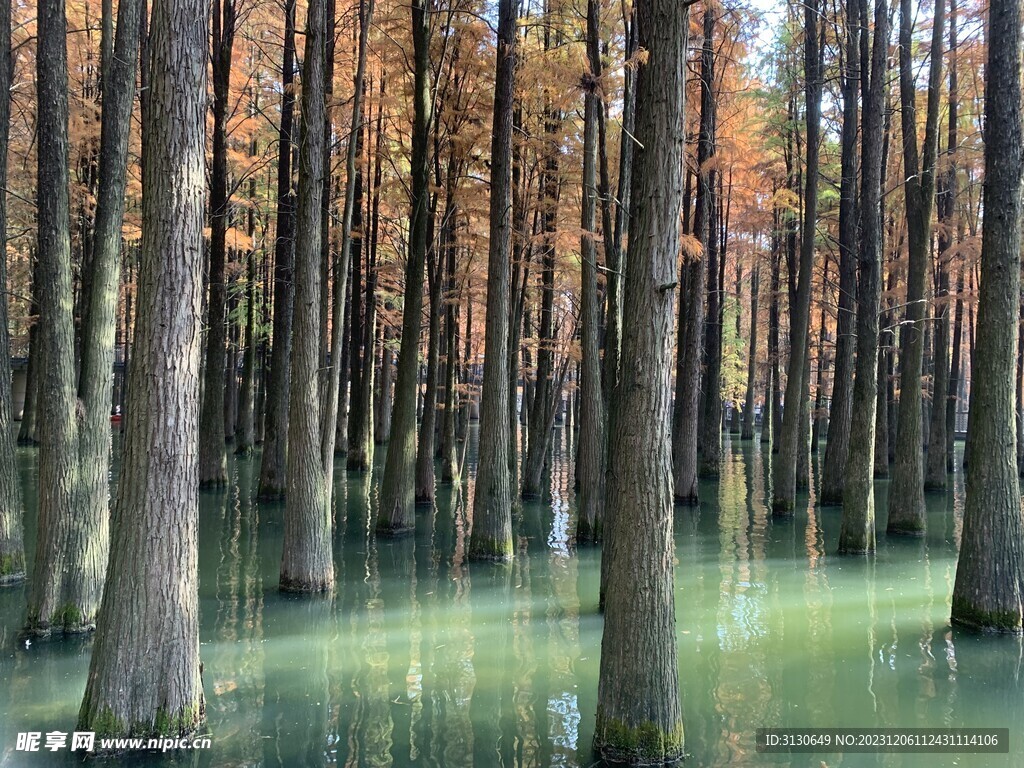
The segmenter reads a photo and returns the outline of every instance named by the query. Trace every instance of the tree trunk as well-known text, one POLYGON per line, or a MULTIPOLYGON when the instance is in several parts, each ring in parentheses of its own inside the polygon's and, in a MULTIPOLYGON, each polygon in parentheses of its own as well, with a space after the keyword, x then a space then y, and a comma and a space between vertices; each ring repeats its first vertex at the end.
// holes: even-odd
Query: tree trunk
POLYGON ((858 125, 858 97, 861 83, 860 50, 861 27, 855 1, 846 5, 845 21, 846 45, 845 58, 842 63, 843 122, 841 138, 841 168, 839 224, 839 277, 836 330, 835 364, 819 502, 823 505, 838 505, 842 503, 852 415, 852 397, 854 366, 857 276, 858 204, 857 188, 858 174, 857 149, 858 125))
MULTIPOLYGON (((700 420, 700 389, 702 362, 702 347, 708 268, 704 259, 685 252, 680 274, 680 300, 677 336, 677 362, 672 431, 673 449, 672 453, 674 500, 681 503, 694 504, 698 503, 698 443, 700 420)), ((697 156, 697 190, 694 215, 694 237, 703 245, 708 242, 713 210, 714 171, 712 165, 715 135, 713 12, 705 12, 700 76, 701 112, 697 156)))
POLYGON ((1016 462, 1017 432, 1013 410, 1014 365, 1019 340, 1022 161, 1021 90, 1021 12, 1019 0, 991 0, 989 13, 985 97, 985 144, 984 211, 977 329, 973 362, 968 444, 971 455, 984 457, 984 461, 971 460, 966 471, 966 497, 961 547, 952 599, 952 622, 980 629, 1019 633, 1024 631, 1024 524, 1016 462))
POLYGON ((291 166, 292 134, 295 96, 293 87, 295 44, 295 0, 284 0, 285 28, 281 87, 282 95, 279 137, 279 157, 277 187, 277 220, 275 246, 273 335, 269 376, 266 395, 265 430, 260 470, 259 499, 283 498, 286 486, 286 468, 292 327, 294 296, 293 274, 294 256, 294 201, 291 166))
POLYGON ((199 653, 198 550, 198 433, 206 94, 206 27, 195 20, 207 18, 206 0, 173 0, 154 5, 150 46, 152 74, 143 131, 148 135, 143 156, 143 231, 138 314, 125 444, 112 520, 113 546, 97 633, 78 727, 105 736, 180 737, 196 733, 206 718, 199 653), (153 531, 173 531, 174 535, 154 536, 153 531))
POLYGON ((780 451, 773 467, 773 515, 791 516, 795 509, 797 455, 800 428, 799 421, 803 412, 804 384, 804 363, 807 356, 811 286, 817 222, 817 194, 821 93, 822 87, 817 0, 813 0, 805 6, 804 64, 806 79, 806 170, 804 211, 798 279, 794 305, 790 307, 791 341, 780 451))
POLYGON ((933 389, 930 430, 925 477, 925 490, 943 491, 947 488, 948 442, 947 436, 949 391, 951 375, 949 361, 950 311, 949 290, 949 273, 956 228, 957 169, 956 165, 958 97, 956 16, 957 12, 957 0, 950 0, 949 19, 949 67, 947 164, 938 190, 936 203, 939 226, 938 237, 938 262, 935 266, 936 276, 936 291, 933 389))
POLYGON ((385 445, 390 441, 394 374, 394 355, 393 346, 394 330, 388 325, 384 330, 382 344, 380 383, 376 405, 374 440, 377 445, 385 445))
POLYGON ((332 524, 326 475, 321 456, 322 403, 320 386, 321 292, 321 212, 323 187, 326 32, 325 0, 311 0, 308 11, 303 75, 295 259, 294 332, 288 424, 287 487, 280 582, 281 591, 317 592, 333 590, 334 578, 331 539, 332 524))
POLYGON ((509 481, 510 442, 509 405, 509 347, 510 255, 512 232, 510 216, 511 202, 512 129, 517 39, 517 4, 510 0, 499 0, 497 56, 491 154, 490 228, 485 326, 485 355, 480 422, 479 458, 473 504, 473 518, 468 555, 473 559, 510 560, 513 553, 511 522, 512 487, 509 481))
POLYGON ((227 485, 227 466, 225 404, 225 375, 235 376, 235 369, 226 370, 226 233, 229 203, 227 157, 227 124, 236 15, 235 0, 213 0, 213 32, 212 51, 213 105, 212 164, 210 176, 210 215, 209 288, 207 311, 207 332, 200 430, 199 481, 201 488, 214 488, 227 485))
MULTIPOLYGON (((12 379, 8 314, 8 283, 6 258, 0 260, 0 320, 0 587, 22 581, 25 577, 25 558, 23 536, 23 510, 21 490, 16 462, 11 383, 12 379)), ((7 163, 11 109, 10 88, 12 75, 11 42, 11 0, 0 0, 0 190, 7 189, 7 163)), ((6 194, 0 194, 0 252, 6 253, 6 194)))
POLYGON ((750 318, 750 330, 748 342, 748 354, 747 381, 743 412, 743 422, 741 436, 741 440, 750 440, 754 439, 755 415, 755 396, 757 360, 758 332, 758 312, 760 281, 760 264, 754 267, 751 279, 750 318))
POLYGON ((79 423, 75 387, 74 319, 72 313, 72 278, 69 222, 68 115, 66 20, 64 2, 44 0, 38 4, 37 88, 38 92, 38 276, 41 395, 38 405, 39 473, 38 528, 35 561, 28 606, 28 630, 47 635, 51 630, 80 631, 92 630, 102 591, 102 571, 106 564, 108 537, 105 520, 77 514, 79 423))
POLYGON ((581 322, 580 433, 576 459, 576 477, 579 483, 577 537, 578 541, 598 541, 602 539, 605 467, 604 409, 599 342, 598 254, 595 240, 596 216, 598 123, 602 102, 598 89, 601 75, 600 44, 600 0, 587 0, 587 46, 589 70, 585 75, 584 133, 581 223, 581 322))
POLYGON ((915 103, 917 87, 911 56, 913 13, 910 0, 900 0, 900 80, 904 167, 906 171, 905 188, 909 257, 905 316, 901 326, 900 393, 895 461, 889 499, 887 533, 924 536, 925 524, 921 381, 924 344, 925 282, 930 248, 931 212, 934 199, 945 0, 935 2, 926 122, 922 164, 918 159, 916 111, 915 103))
POLYGON ((656 765, 681 759, 684 749, 676 643, 670 416, 674 294, 683 186, 684 116, 688 7, 673 0, 640 0, 636 5, 639 44, 649 56, 638 68, 636 168, 632 183, 635 206, 630 218, 630 253, 626 271, 620 381, 612 392, 606 522, 610 529, 603 557, 609 559, 594 749, 604 758, 656 765))
MULTIPOLYGON (((249 184, 249 208, 247 212, 247 235, 249 239, 249 249, 246 257, 245 320, 245 343, 243 357, 243 371, 239 394, 238 415, 235 438, 235 454, 245 456, 251 455, 255 444, 255 396, 257 384, 256 378, 258 345, 256 319, 256 284, 257 280, 255 212, 257 203, 256 178, 252 177, 249 184)), ((255 116, 258 106, 255 93, 250 91, 250 116, 255 116)), ((257 155, 257 143, 254 138, 250 145, 250 159, 257 155)))
MULTIPOLYGON (((849 449, 847 457, 839 547, 840 554, 857 554, 874 552, 875 546, 874 486, 873 481, 878 378, 879 304, 881 289, 882 175, 883 171, 882 146, 884 99, 888 45, 888 12, 886 0, 875 0, 874 17, 875 36, 872 47, 870 73, 864 61, 861 69, 863 77, 868 78, 864 101, 864 122, 862 138, 861 243, 858 255, 859 267, 857 298, 857 351, 853 392, 849 449)), ((866 27, 868 16, 866 0, 858 0, 860 22, 866 27)))
POLYGON ((415 526, 415 495, 417 390, 424 267, 427 254, 430 207, 429 147, 432 104, 429 15, 426 0, 412 0, 411 11, 414 52, 414 123, 412 131, 411 202, 409 249, 405 273, 405 288, 402 332, 392 414, 391 435, 388 445, 382 484, 377 523, 377 532, 389 535, 411 533, 415 526))

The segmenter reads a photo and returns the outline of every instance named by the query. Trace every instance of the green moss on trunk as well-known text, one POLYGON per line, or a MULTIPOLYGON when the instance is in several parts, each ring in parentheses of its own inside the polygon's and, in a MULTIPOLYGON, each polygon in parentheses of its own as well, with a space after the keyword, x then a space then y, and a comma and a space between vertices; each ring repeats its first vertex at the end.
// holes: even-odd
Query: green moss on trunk
POLYGON ((684 730, 681 720, 671 728, 665 730, 655 723, 643 722, 635 726, 631 726, 619 720, 603 717, 599 712, 595 740, 595 749, 604 759, 614 762, 624 762, 634 765, 660 765, 677 763, 684 758, 684 730))
POLYGON ((19 552, 4 555, 0 555, 0 585, 12 583, 24 579, 25 575, 25 569, 24 556, 19 552))
POLYGON ((475 560, 488 560, 501 562, 511 560, 514 552, 512 539, 493 539, 480 537, 473 539, 470 552, 470 557, 475 560))
POLYGON ((1012 611, 989 611, 961 599, 954 598, 952 603, 951 618, 952 622, 959 625, 983 631, 1016 634, 1024 633, 1021 613, 1012 611))
POLYGON ((162 707, 158 709, 152 722, 141 721, 130 724, 106 707, 95 714, 84 709, 79 718, 79 727, 95 732, 98 739, 107 738, 180 738, 192 735, 199 731, 205 720, 205 708, 202 701, 184 708, 174 714, 162 707))

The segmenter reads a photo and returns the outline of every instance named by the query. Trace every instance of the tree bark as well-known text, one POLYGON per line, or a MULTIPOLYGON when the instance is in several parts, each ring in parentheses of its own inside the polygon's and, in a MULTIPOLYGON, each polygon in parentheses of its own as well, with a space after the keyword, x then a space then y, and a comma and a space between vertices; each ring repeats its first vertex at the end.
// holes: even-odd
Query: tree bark
POLYGON ((39 497, 36 552, 28 606, 28 631, 48 635, 53 629, 73 632, 93 630, 102 590, 102 571, 106 564, 108 537, 105 520, 76 514, 80 422, 75 387, 75 354, 69 214, 67 29, 64 2, 44 0, 38 4, 37 88, 38 92, 38 263, 39 329, 41 376, 38 408, 39 468, 39 497))
POLYGON ((956 150, 958 139, 957 122, 958 118, 957 37, 956 21, 958 0, 950 0, 949 19, 949 65, 947 164, 937 192, 936 203, 939 227, 938 236, 938 262, 935 266, 936 280, 936 296, 934 334, 934 365, 932 403, 924 490, 945 491, 947 484, 947 434, 949 386, 951 376, 949 363, 950 311, 949 291, 951 251, 955 242, 957 183, 956 150))
POLYGON ((273 338, 266 400, 265 429, 260 472, 259 499, 283 498, 286 486, 286 467, 293 307, 294 301, 293 269, 294 261, 294 200, 291 169, 292 133, 295 97, 293 88, 295 44, 295 0, 284 0, 285 28, 281 86, 282 92, 280 127, 278 140, 279 150, 277 189, 277 217, 275 245, 273 338))
POLYGON ((601 73, 600 46, 600 5, 598 0, 587 0, 587 46, 589 70, 584 76, 584 129, 581 228, 581 311, 580 432, 576 458, 576 476, 579 483, 577 537, 578 541, 598 541, 602 539, 605 468, 605 432, 599 337, 599 305, 597 275, 598 257, 595 239, 596 219, 598 124, 602 102, 599 91, 601 73))
POLYGON ((913 12, 910 0, 900 0, 900 85, 909 257, 905 315, 901 326, 900 389, 895 461, 889 498, 887 533, 924 536, 925 523, 921 380, 924 344, 925 282, 931 244, 931 213, 934 198, 945 0, 937 0, 934 14, 925 134, 922 162, 918 158, 916 110, 916 84, 911 57, 913 12))
POLYGON ((212 53, 213 103, 212 164, 210 178, 210 215, 209 288, 207 308, 207 339, 205 357, 200 433, 199 482, 201 488, 216 488, 227 484, 227 466, 225 404, 225 376, 236 374, 234 369, 227 370, 226 339, 226 234, 229 201, 227 159, 227 121, 236 15, 235 0, 213 0, 213 30, 212 53))
POLYGON ((794 305, 790 307, 791 341, 780 451, 773 467, 773 488, 772 507, 774 515, 789 516, 794 513, 797 478, 797 456, 801 419, 805 394, 803 373, 808 344, 811 285, 817 221, 817 188, 820 124, 820 108, 822 85, 817 0, 812 0, 805 7, 804 65, 806 80, 806 169, 804 210, 798 279, 794 305))
POLYGON ((602 558, 609 558, 599 682, 595 749, 603 758, 656 765, 681 759, 684 745, 676 646, 671 435, 669 430, 675 285, 683 188, 684 122, 688 7, 673 0, 639 0, 636 5, 639 44, 649 55, 638 68, 635 168, 630 221, 630 253, 626 270, 620 380, 612 393, 606 519, 610 531, 602 558))
POLYGON ((966 471, 966 496, 962 539, 952 600, 952 622, 970 627, 1020 634, 1024 629, 1024 526, 1016 461, 1017 430, 1013 408, 1014 368, 1019 338, 1022 163, 1021 68, 1021 10, 1019 0, 992 0, 989 7, 985 100, 985 145, 984 210, 977 326, 973 363, 968 441, 971 457, 982 456, 985 460, 971 460, 966 471))
POLYGON ((760 263, 754 269, 751 277, 750 320, 750 330, 748 342, 748 359, 747 382, 744 403, 741 440, 750 440, 754 439, 755 415, 755 396, 757 361, 758 331, 758 313, 760 282, 760 263))
POLYGON ((835 366, 819 501, 823 506, 840 505, 842 501, 851 428, 856 316, 858 215, 857 183, 858 179, 857 144, 859 129, 858 99, 861 82, 860 51, 861 22, 857 2, 848 2, 845 15, 846 48, 842 74, 843 120, 841 139, 841 167, 839 225, 839 276, 836 330, 835 366))
POLYGON ((383 477, 377 523, 378 534, 397 535, 411 533, 415 526, 416 433, 418 358, 423 300, 423 276, 428 247, 428 234, 430 213, 429 132, 432 121, 432 97, 430 51, 430 22, 426 0, 412 0, 411 11, 414 53, 414 123, 412 131, 411 200, 409 251, 406 265, 403 322, 390 435, 383 477))
MULTIPOLYGON (((0 384, 0 586, 16 583, 25 579, 25 560, 23 526, 23 504, 16 460, 13 415, 11 360, 8 318, 8 282, 6 258, 0 258, 0 384)), ((11 110, 10 89, 13 65, 11 54, 11 0, 0 0, 0 190, 7 190, 7 163, 11 110)), ((0 192, 0 253, 6 253, 6 192, 0 192)))
MULTIPOLYGON (((875 0, 874 17, 874 36, 869 73, 862 65, 862 77, 868 78, 864 100, 864 123, 862 136, 861 241, 858 254, 857 327, 857 351, 853 392, 849 449, 847 457, 839 547, 840 554, 858 554, 874 552, 875 546, 874 486, 873 481, 878 378, 879 304, 881 289, 882 175, 883 171, 882 144, 886 70, 888 51, 888 12, 886 0, 875 0)), ((859 16, 866 29, 868 13, 866 0, 859 0, 859 16)))
POLYGON ((332 590, 334 585, 329 494, 321 453, 322 406, 320 385, 321 293, 321 212, 323 188, 326 33, 326 0, 310 0, 307 18, 301 117, 295 261, 294 332, 288 424, 287 486, 280 581, 280 590, 295 592, 322 592, 332 590))
POLYGON ((198 432, 205 154, 204 141, 206 102, 206 0, 171 0, 154 5, 149 49, 153 68, 143 131, 148 135, 143 156, 143 232, 139 288, 140 297, 124 451, 112 519, 113 546, 85 695, 77 727, 105 736, 178 737, 196 733, 205 719, 199 651, 198 550, 198 432), (173 531, 173 535, 153 535, 154 531, 173 531))
MULTIPOLYGON (((702 361, 702 346, 708 269, 704 259, 685 254, 681 267, 676 382, 674 401, 672 441, 674 501, 695 505, 698 501, 698 444, 700 417, 700 388, 702 361)), ((715 138, 714 63, 713 31, 715 13, 706 10, 703 24, 704 40, 702 46, 700 78, 701 98, 701 112, 697 153, 697 190, 694 215, 694 235, 703 246, 708 241, 713 209, 714 171, 712 165, 715 138)))
POLYGON ((511 202, 512 131, 517 39, 517 9, 513 0, 499 0, 496 77, 491 152, 490 230, 485 325, 485 346, 478 468, 473 503, 473 517, 469 549, 469 558, 489 560, 510 560, 513 553, 511 522, 512 488, 510 481, 509 354, 510 257, 512 233, 510 216, 511 202))

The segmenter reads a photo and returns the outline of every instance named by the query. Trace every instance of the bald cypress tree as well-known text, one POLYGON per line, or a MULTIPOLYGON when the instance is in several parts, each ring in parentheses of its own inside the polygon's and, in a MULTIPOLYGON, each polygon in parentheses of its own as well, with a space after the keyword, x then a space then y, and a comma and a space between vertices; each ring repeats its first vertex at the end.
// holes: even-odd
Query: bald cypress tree
MULTIPOLYGON (((0 586, 21 581, 25 576, 25 565, 22 516, 23 512, 21 492, 16 465, 10 361, 10 342, 8 328, 8 282, 5 259, 0 259, 0 363, 0 586)), ((6 177, 10 111, 10 89, 12 62, 10 53, 11 27, 11 0, 0 0, 0 190, 6 189, 6 177)), ((0 192, 0 252, 6 253, 6 192, 0 192)))
POLYGON ((1014 383, 1020 309, 1021 198, 1024 160, 1021 106, 1021 8, 1019 0, 992 0, 989 7, 988 40, 985 92, 985 208, 982 229, 981 275, 974 354, 967 450, 972 457, 966 469, 966 495, 963 532, 952 601, 953 622, 986 630, 1024 632, 1024 525, 1016 461, 1017 431, 1014 409, 1014 383))
POLYGON ((510 474, 510 390, 508 344, 509 340, 510 266, 512 231, 511 213, 512 193, 511 185, 513 106, 516 50, 516 4, 511 0, 498 0, 499 23, 491 156, 490 224, 485 331, 486 356, 484 362, 482 399, 480 409, 480 444, 469 553, 473 559, 509 560, 513 553, 511 523, 512 489, 510 474))
POLYGON ((151 78, 144 121, 142 240, 137 321, 124 452, 112 518, 113 546, 84 700, 79 715, 79 728, 105 735, 178 737, 195 732, 203 724, 205 708, 199 658, 198 556, 198 462, 199 384, 203 214, 205 193, 206 27, 207 0, 158 0, 154 3, 150 38, 151 78), (153 531, 172 531, 174 535, 153 535, 153 531))
POLYGON ((684 747, 675 629, 672 454, 670 427, 672 357, 676 272, 683 190, 684 117, 688 7, 676 0, 638 0, 635 6, 640 48, 649 54, 638 70, 635 162, 629 232, 630 251, 626 266, 620 379, 611 396, 609 463, 606 503, 609 529, 603 557, 609 558, 600 667, 595 749, 605 758, 655 765, 682 758, 684 747))

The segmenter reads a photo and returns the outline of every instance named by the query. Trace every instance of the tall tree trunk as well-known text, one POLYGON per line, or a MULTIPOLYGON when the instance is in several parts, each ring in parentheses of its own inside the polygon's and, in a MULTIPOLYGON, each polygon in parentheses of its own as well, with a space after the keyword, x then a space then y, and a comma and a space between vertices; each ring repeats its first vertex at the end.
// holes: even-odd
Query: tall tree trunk
POLYGON ((38 408, 39 474, 38 528, 34 568, 28 604, 28 630, 47 635, 51 630, 80 631, 93 629, 101 594, 107 547, 106 520, 77 515, 79 424, 75 387, 74 320, 72 310, 72 279, 69 216, 67 27, 64 2, 44 0, 38 4, 37 88, 38 92, 38 279, 41 386, 38 408))
POLYGON ((409 249, 405 273, 405 288, 402 332, 392 414, 391 434, 386 456, 377 523, 377 532, 392 535, 411 533, 415 526, 415 490, 418 357, 423 299, 423 272, 429 244, 430 193, 429 152, 432 98, 430 50, 430 22, 426 0, 412 0, 411 11, 414 52, 414 123, 412 131, 411 202, 409 249))
MULTIPOLYGON (((15 453, 15 435, 13 429, 13 405, 11 387, 12 376, 8 319, 8 279, 5 257, 0 262, 0 328, 0 586, 16 583, 25 578, 25 560, 22 517, 23 513, 22 498, 15 453)), ((11 43, 11 0, 0 0, 0 190, 7 190, 7 160, 11 112, 10 91, 12 72, 11 43)), ((6 253, 6 192, 0 194, 0 252, 6 253)))
MULTIPOLYGON (((360 0, 359 11, 360 26, 356 74, 354 78, 350 136, 346 150, 346 166, 344 198, 341 222, 342 243, 339 253, 332 266, 333 276, 330 361, 327 390, 321 427, 321 460, 327 484, 328 510, 332 507, 330 501, 334 483, 334 460, 339 434, 339 409, 348 405, 341 396, 341 390, 348 388, 348 382, 342 380, 349 372, 344 360, 343 345, 346 333, 345 322, 346 296, 349 290, 348 281, 353 250, 357 261, 361 258, 362 235, 354 232, 355 211, 361 211, 362 173, 357 171, 357 161, 362 150, 364 133, 363 114, 364 85, 368 44, 374 6, 373 0, 360 0)), ((333 54, 328 53, 328 69, 325 72, 325 94, 332 77, 333 54)), ((348 428, 344 425, 341 438, 347 452, 348 428)), ((353 353, 358 341, 352 336, 349 346, 349 354, 353 353)), ((351 295, 357 296, 361 286, 351 285, 351 295)), ((329 122, 325 113, 325 139, 329 134, 329 122)), ((328 27, 328 35, 333 27, 332 20, 328 27)), ((332 14, 333 2, 327 7, 332 14)))
MULTIPOLYGON (((626 254, 622 244, 624 232, 628 224, 631 183, 636 101, 635 73, 633 67, 626 67, 624 71, 618 176, 614 225, 610 224, 611 185, 608 179, 607 136, 604 103, 598 117, 598 130, 600 181, 599 194, 602 204, 605 255, 607 264, 604 351, 602 385, 606 411, 610 400, 610 394, 618 379, 622 316, 621 297, 626 254)), ((636 25, 634 20, 635 10, 623 4, 623 21, 625 28, 624 61, 631 61, 636 52, 636 25)))
POLYGON ((957 184, 956 151, 958 140, 957 122, 958 116, 957 39, 956 19, 957 13, 957 0, 949 0, 949 66, 947 164, 939 184, 936 201, 938 220, 938 262, 935 266, 936 284, 933 391, 925 480, 925 490, 945 491, 947 484, 947 428, 950 373, 949 356, 950 314, 949 289, 951 252, 955 241, 957 184))
POLYGON ((394 353, 393 349, 394 331, 390 326, 386 326, 383 331, 381 360, 380 383, 376 404, 374 439, 377 445, 384 445, 389 442, 391 434, 391 424, 394 377, 394 353))
POLYGON ((909 255, 906 308, 901 329, 900 392, 895 460, 888 509, 887 533, 920 536, 924 534, 925 524, 921 380, 924 344, 925 282, 931 244, 931 214, 934 196, 937 146, 945 0, 937 0, 934 14, 926 121, 922 163, 918 158, 916 111, 917 86, 911 57, 913 14, 911 0, 900 0, 900 75, 901 109, 909 255))
POLYGON ((741 435, 741 440, 750 440, 754 439, 755 414, 755 396, 757 361, 758 331, 758 312, 760 281, 760 263, 754 267, 751 278, 750 319, 750 330, 748 342, 748 355, 747 380, 743 412, 743 423, 741 435))
POLYGON ((150 46, 152 74, 143 131, 148 135, 143 155, 142 252, 139 280, 140 297, 125 444, 112 520, 113 544, 101 611, 78 727, 104 736, 181 737, 195 733, 206 719, 199 651, 198 548, 198 432, 204 194, 206 86, 206 26, 207 0, 171 0, 154 4, 150 46), (153 531, 174 531, 173 535, 153 535, 153 531))
POLYGON ((131 113, 134 100, 139 31, 140 0, 126 0, 118 6, 117 38, 104 89, 97 203, 87 314, 83 320, 82 343, 78 394, 82 407, 81 429, 79 435, 79 474, 74 514, 98 535, 94 541, 98 551, 81 576, 96 585, 92 588, 98 590, 103 578, 109 543, 108 502, 111 441, 110 420, 113 380, 111 373, 114 361, 122 239, 131 113))
POLYGON ((818 1, 812 0, 805 7, 804 65, 806 81, 806 162, 805 194, 798 279, 794 305, 790 307, 791 341, 780 451, 773 467, 773 514, 781 516, 793 515, 795 508, 797 457, 801 417, 805 395, 803 370, 807 354, 811 287, 817 220, 817 192, 822 80, 821 74, 822 62, 819 48, 818 1))
POLYGON ((279 154, 277 189, 277 219, 275 245, 273 338, 266 399, 265 430, 260 470, 259 495, 261 499, 282 498, 286 487, 286 468, 292 327, 294 296, 293 274, 294 256, 294 199, 291 168, 292 136, 295 97, 293 88, 295 45, 295 0, 284 0, 285 30, 281 87, 282 91, 281 114, 278 142, 279 154))
POLYGON ((605 467, 605 417, 602 387, 599 341, 598 254, 595 239, 596 217, 598 126, 602 104, 598 89, 601 75, 600 44, 600 0, 587 0, 587 46, 589 70, 584 76, 585 90, 581 231, 581 312, 580 432, 576 460, 576 477, 579 483, 577 537, 581 541, 598 541, 602 538, 605 467))
POLYGON ((964 286, 964 268, 961 263, 958 270, 956 289, 956 296, 953 324, 951 362, 947 392, 946 415, 946 472, 953 472, 955 468, 954 445, 954 440, 956 432, 956 417, 960 395, 961 379, 961 365, 964 304, 963 300, 964 286))
POLYGON ((496 77, 491 152, 490 228, 485 327, 485 349, 478 466, 473 503, 473 518, 468 555, 474 559, 509 560, 513 553, 511 522, 512 487, 509 481, 510 442, 509 405, 510 398, 508 345, 509 341, 510 259, 512 232, 510 216, 511 202, 512 131, 517 37, 517 4, 512 0, 499 0, 496 77))
POLYGON ((1021 82, 1021 10, 1019 0, 992 0, 989 7, 988 44, 985 90, 985 138, 984 217, 982 227, 981 274, 977 331, 973 364, 968 442, 971 455, 984 457, 984 461, 971 460, 966 471, 966 496, 961 547, 952 599, 952 622, 981 629, 1021 633, 1024 629, 1024 522, 1016 464, 1017 432, 1013 410, 1014 365, 1019 338, 1022 162, 1021 82))
POLYGON ((29 315, 33 322, 29 330, 28 357, 26 372, 25 397, 17 440, 17 445, 28 446, 37 445, 38 393, 42 376, 39 367, 39 358, 43 355, 39 338, 39 297, 38 293, 39 277, 39 266, 38 253, 33 252, 30 259, 32 264, 30 286, 29 315))
POLYGON ((839 225, 839 274, 836 331, 835 364, 819 502, 823 505, 840 505, 842 501, 851 426, 854 364, 857 278, 858 203, 857 187, 858 177, 857 141, 859 130, 858 96, 861 84, 860 50, 861 22, 856 1, 845 5, 845 23, 846 45, 842 74, 843 120, 841 139, 841 167, 839 225))
MULTIPOLYGON (((361 368, 358 377, 353 377, 353 386, 358 385, 358 389, 352 392, 352 413, 349 423, 349 441, 347 457, 348 470, 369 471, 372 467, 375 449, 374 432, 374 396, 376 355, 378 334, 376 289, 378 279, 377 264, 380 194, 383 170, 383 110, 379 105, 376 119, 374 160, 373 189, 369 205, 370 239, 360 238, 366 243, 367 271, 364 307, 365 315, 362 321, 362 337, 358 339, 353 338, 353 345, 361 344, 361 368)), ((385 83, 382 78, 379 94, 383 97, 385 90, 385 83)), ((358 288, 356 283, 353 287, 353 298, 358 288)), ((360 213, 360 230, 362 230, 362 217, 360 213)), ((353 352, 353 361, 358 356, 353 352)))
POLYGON ((199 465, 199 483, 202 488, 222 487, 227 484, 227 457, 225 433, 225 375, 235 375, 235 369, 226 372, 226 233, 229 203, 227 157, 227 124, 236 15, 235 0, 213 0, 213 32, 212 51, 213 105, 212 164, 210 176, 210 215, 209 288, 207 308, 207 335, 201 415, 199 465))
MULTIPOLYGON (((855 367, 849 448, 846 465, 839 552, 846 554, 871 553, 875 548, 875 526, 873 473, 878 381, 879 301, 881 292, 882 192, 882 144, 886 70, 888 51, 888 12, 886 0, 874 0, 874 31, 870 67, 862 66, 862 77, 867 78, 864 100, 864 123, 862 137, 861 242, 858 254, 857 327, 857 353, 855 367)), ((866 27, 868 17, 867 0, 858 0, 860 21, 866 27)))
MULTIPOLYGON (((698 442, 700 418, 700 386, 702 362, 702 345, 708 269, 704 258, 696 258, 697 254, 684 252, 680 284, 679 318, 677 333, 677 362, 672 431, 673 488, 675 501, 687 504, 696 504, 698 500, 698 442)), ((694 237, 703 245, 707 243, 712 225, 714 174, 711 162, 714 156, 715 126, 713 33, 715 13, 705 8, 700 76, 701 96, 701 112, 697 154, 697 190, 694 215, 694 237)))
MULTIPOLYGON (((257 189, 255 175, 249 181, 249 207, 247 213, 247 232, 249 247, 246 257, 245 314, 245 343, 243 357, 243 371, 239 394, 239 402, 235 441, 235 453, 246 457, 252 453, 255 443, 255 398, 257 383, 256 375, 258 347, 256 317, 256 284, 257 280, 255 210, 257 203, 257 189)), ((250 117, 255 117, 258 111, 257 92, 250 90, 250 117)), ((250 143, 250 158, 256 158, 258 146, 255 137, 250 143)))
POLYGON ((321 290, 321 210, 323 193, 325 125, 326 0, 310 0, 307 18, 299 151, 295 262, 294 331, 288 423, 287 486, 280 582, 282 591, 319 592, 333 590, 334 578, 331 539, 332 524, 327 479, 321 456, 322 401, 320 388, 321 290))
POLYGON ((609 535, 602 558, 609 558, 594 748, 604 758, 656 765, 681 759, 684 749, 676 644, 670 417, 674 295, 683 187, 684 116, 688 7, 673 0, 638 0, 636 8, 639 43, 649 56, 638 68, 636 168, 632 183, 635 206, 630 218, 630 253, 626 271, 620 381, 612 393, 606 519, 609 535))

